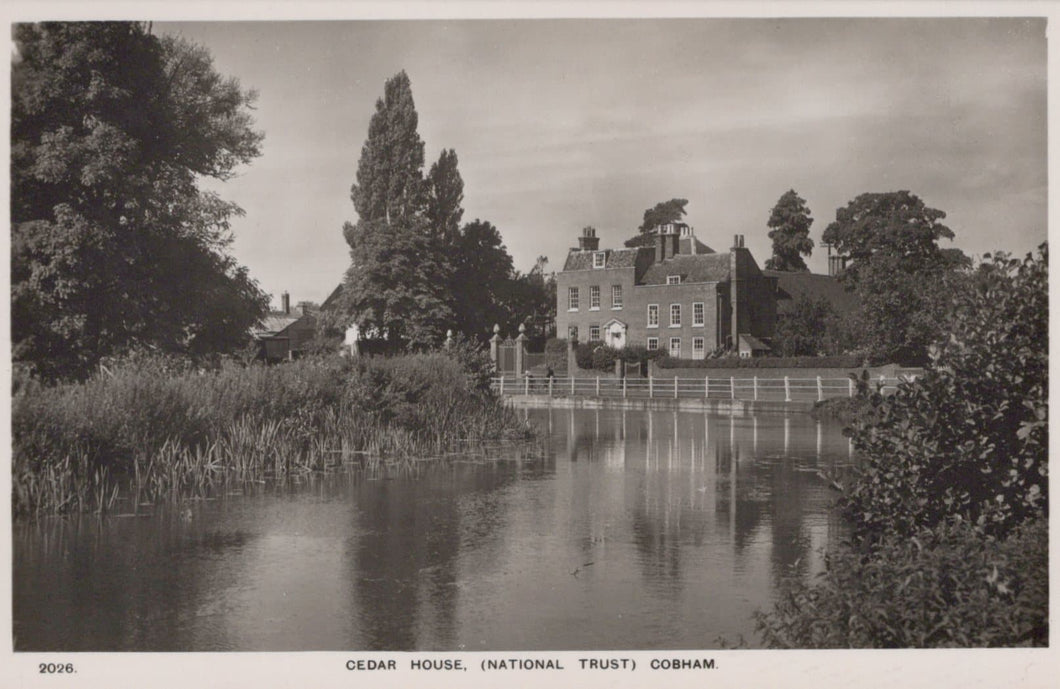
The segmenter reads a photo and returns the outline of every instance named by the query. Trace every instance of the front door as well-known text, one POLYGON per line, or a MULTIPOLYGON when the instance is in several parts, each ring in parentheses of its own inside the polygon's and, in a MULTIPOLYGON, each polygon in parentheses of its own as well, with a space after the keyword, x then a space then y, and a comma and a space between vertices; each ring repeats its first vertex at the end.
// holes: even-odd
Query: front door
POLYGON ((616 349, 623 349, 626 343, 626 325, 619 321, 613 320, 605 326, 605 344, 616 349))

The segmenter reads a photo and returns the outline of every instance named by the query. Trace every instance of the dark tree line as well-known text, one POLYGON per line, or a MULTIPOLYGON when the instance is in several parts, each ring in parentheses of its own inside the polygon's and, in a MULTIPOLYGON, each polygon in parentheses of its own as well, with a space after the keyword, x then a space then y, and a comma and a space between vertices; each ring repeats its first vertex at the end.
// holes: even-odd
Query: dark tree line
POLYGON ((253 129, 250 111, 255 95, 214 71, 210 55, 202 48, 173 37, 153 35, 147 25, 125 22, 16 24, 12 71, 11 186, 12 343, 14 360, 48 379, 86 376, 100 359, 139 347, 190 355, 232 350, 244 344, 249 329, 267 309, 267 297, 229 254, 229 219, 242 212, 238 207, 198 188, 198 177, 225 179, 259 154, 262 135, 253 129))
POLYGON ((440 343, 449 329, 476 340, 486 340, 496 323, 511 331, 524 322, 533 334, 545 336, 554 319, 555 287, 542 261, 526 276, 516 272, 497 227, 480 218, 462 225, 463 185, 456 152, 446 148, 424 176, 424 144, 418 133, 418 118, 408 77, 404 70, 386 82, 383 97, 377 101, 350 195, 359 219, 342 228, 352 256, 338 308, 337 324, 355 323, 369 337, 385 339, 394 347, 426 348, 440 343))
MULTIPOLYGON (((822 241, 847 260, 837 279, 858 298, 858 312, 840 316, 826 300, 800 299, 789 312, 780 316, 773 348, 786 355, 838 354, 848 350, 861 353, 872 359, 915 364, 924 364, 932 347, 946 338, 952 302, 966 284, 971 263, 958 249, 939 247, 939 240, 953 238, 953 231, 942 223, 946 213, 927 206, 919 197, 907 191, 862 194, 837 211, 835 220, 824 230, 822 241)), ((769 224, 774 253, 765 266, 773 270, 806 271, 802 256, 809 256, 814 245, 808 234, 812 219, 804 201, 792 190, 782 196, 770 214, 769 224)))

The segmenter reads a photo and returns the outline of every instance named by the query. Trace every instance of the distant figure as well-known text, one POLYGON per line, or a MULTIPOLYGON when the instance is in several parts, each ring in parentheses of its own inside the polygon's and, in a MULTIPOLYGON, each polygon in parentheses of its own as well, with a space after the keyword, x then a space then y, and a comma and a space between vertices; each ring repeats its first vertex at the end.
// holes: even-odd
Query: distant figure
POLYGON ((555 376, 553 369, 551 365, 547 365, 547 368, 546 375, 548 379, 552 380, 555 376))

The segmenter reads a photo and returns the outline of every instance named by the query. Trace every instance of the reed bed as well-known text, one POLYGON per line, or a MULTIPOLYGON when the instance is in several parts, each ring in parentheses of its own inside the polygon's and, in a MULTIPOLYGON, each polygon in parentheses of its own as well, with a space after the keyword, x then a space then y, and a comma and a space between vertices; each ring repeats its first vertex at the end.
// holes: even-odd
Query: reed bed
POLYGON ((339 357, 311 359, 271 367, 224 364, 211 371, 177 369, 163 361, 141 358, 116 367, 111 373, 79 384, 24 388, 13 396, 13 513, 21 518, 78 512, 110 512, 118 502, 134 505, 208 496, 233 482, 288 479, 309 474, 453 455, 486 456, 480 448, 502 441, 528 441, 534 436, 524 423, 478 382, 485 378, 446 354, 426 354, 380 359, 345 360, 339 357))

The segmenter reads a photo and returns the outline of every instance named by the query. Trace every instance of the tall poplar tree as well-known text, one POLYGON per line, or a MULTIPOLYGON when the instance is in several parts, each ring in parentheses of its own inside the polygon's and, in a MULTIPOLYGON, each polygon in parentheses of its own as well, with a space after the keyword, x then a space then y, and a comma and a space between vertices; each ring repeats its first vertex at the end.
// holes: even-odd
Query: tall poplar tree
POLYGON ((768 235, 773 242, 773 253, 771 258, 766 261, 765 267, 771 270, 797 272, 807 272, 808 268, 802 256, 810 256, 815 243, 809 237, 809 230, 813 222, 810 212, 805 201, 792 189, 782 195, 772 210, 767 225, 771 229, 768 235))
POLYGON ((451 244, 456 240, 463 214, 462 204, 463 198, 463 181, 457 167, 458 161, 455 150, 443 149, 437 162, 433 164, 427 177, 427 186, 426 215, 432 232, 446 244, 451 244))
POLYGON ((359 218, 357 224, 345 223, 343 233, 351 252, 351 265, 346 274, 341 306, 349 319, 370 336, 386 338, 393 346, 426 347, 439 342, 453 320, 450 292, 451 268, 441 243, 433 233, 427 214, 427 185, 423 177, 424 145, 417 131, 418 119, 407 74, 403 71, 385 83, 383 98, 377 101, 350 195, 359 218))

